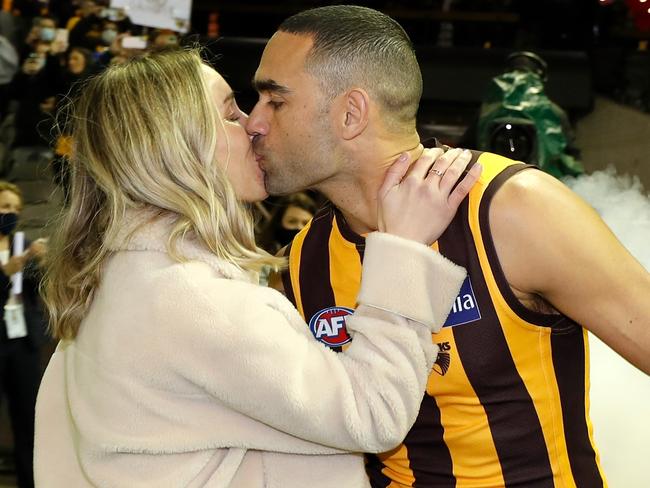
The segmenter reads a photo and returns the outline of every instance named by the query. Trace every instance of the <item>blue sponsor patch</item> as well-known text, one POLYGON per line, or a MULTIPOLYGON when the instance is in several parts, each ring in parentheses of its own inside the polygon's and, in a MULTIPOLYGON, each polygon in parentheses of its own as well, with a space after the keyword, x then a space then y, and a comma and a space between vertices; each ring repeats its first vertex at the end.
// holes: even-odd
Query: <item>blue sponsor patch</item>
POLYGON ((480 312, 475 296, 469 276, 465 280, 451 310, 449 315, 443 327, 451 327, 476 321, 482 318, 480 312))

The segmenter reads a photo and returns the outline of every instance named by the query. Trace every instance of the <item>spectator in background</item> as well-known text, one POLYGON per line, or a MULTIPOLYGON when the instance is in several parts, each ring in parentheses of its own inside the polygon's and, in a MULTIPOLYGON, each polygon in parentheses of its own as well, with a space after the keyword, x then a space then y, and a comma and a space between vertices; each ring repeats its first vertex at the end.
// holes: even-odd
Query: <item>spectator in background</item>
POLYGON ((56 32, 57 26, 56 20, 50 17, 43 16, 38 18, 37 25, 40 30, 39 34, 42 41, 51 42, 54 40, 56 32))
POLYGON ((103 20, 100 15, 104 7, 91 0, 82 1, 78 16, 69 20, 67 27, 70 32, 69 40, 71 46, 87 48, 92 51, 101 44, 102 24, 103 20))
POLYGON ((47 46, 47 53, 51 44, 55 39, 57 26, 56 21, 50 17, 37 17, 33 19, 31 27, 24 40, 20 45, 19 49, 21 60, 24 60, 29 54, 38 50, 44 51, 47 46))
POLYGON ((18 54, 9 39, 0 33, 0 123, 5 116, 7 109, 9 100, 10 86, 12 80, 19 66, 18 54))
POLYGON ((20 71, 17 72, 12 82, 11 93, 11 98, 20 102, 42 94, 51 92, 55 93, 60 87, 62 73, 58 58, 49 54, 48 47, 45 43, 40 43, 23 59, 20 71))
POLYGON ((64 83, 63 87, 66 94, 67 92, 66 88, 69 89, 77 82, 84 79, 92 73, 94 66, 93 53, 87 49, 80 47, 72 47, 69 51, 66 58, 66 69, 64 69, 64 83))
POLYGON ((117 37, 120 34, 121 30, 117 22, 109 20, 105 20, 102 27, 101 39, 104 46, 110 47, 117 37))
POLYGON ((13 80, 10 97, 19 101, 26 99, 41 98, 44 92, 55 93, 60 89, 61 67, 61 55, 67 48, 65 42, 56 39, 57 27, 55 19, 48 17, 40 17, 34 19, 30 30, 23 41, 19 45, 18 49, 20 57, 21 69, 13 80))
POLYGON ((128 31, 126 32, 119 32, 108 48, 98 56, 97 61, 98 67, 102 68, 102 69, 110 65, 117 64, 122 64, 135 55, 142 53, 143 50, 124 48, 122 44, 124 39, 132 34, 128 31))
MULTIPOLYGON (((59 107, 67 102, 66 100, 74 98, 78 90, 82 85, 84 80, 96 71, 95 69, 92 52, 84 48, 74 47, 68 53, 66 63, 66 67, 63 73, 61 83, 61 92, 63 96, 59 101, 59 107)), ((64 198, 67 203, 69 189, 68 160, 71 155, 72 141, 71 137, 64 133, 60 135, 55 143, 55 157, 52 163, 55 182, 61 186, 64 194, 64 198)))
POLYGON ((295 236, 311 219, 316 212, 317 208, 315 201, 303 191, 295 194, 284 196, 277 200, 276 207, 272 214, 271 218, 261 234, 260 241, 260 246, 270 253, 275 254, 284 246, 291 242, 295 236))
POLYGON ((38 240, 26 246, 27 252, 14 254, 13 238, 22 206, 22 195, 18 187, 10 183, 0 181, 0 299, 4 307, 4 314, 0 315, 0 402, 6 398, 13 432, 17 479, 19 488, 30 488, 34 486, 32 468, 34 425, 34 415, 37 393, 42 373, 40 351, 46 340, 46 323, 38 291, 41 275, 40 268, 46 253, 45 240, 38 240), (22 293, 16 294, 11 278, 22 272, 22 293))
POLYGON ((52 110, 47 108, 47 100, 51 106, 54 97, 61 89, 61 69, 58 57, 48 53, 48 46, 43 43, 38 43, 34 51, 27 56, 13 79, 8 92, 8 96, 15 105, 12 116, 11 125, 14 129, 14 134, 9 143, 11 147, 26 146, 50 146, 47 124, 40 126, 41 122, 47 119, 51 119, 52 110))
POLYGON ((121 58, 116 61, 121 62, 122 58, 127 60, 132 54, 121 45, 124 38, 131 35, 131 31, 134 27, 128 18, 124 18, 121 20, 110 20, 116 16, 110 15, 103 21, 101 37, 102 45, 98 47, 95 57, 97 64, 102 68, 109 66, 115 57, 121 58))
POLYGON ((149 45, 151 48, 158 49, 177 46, 179 45, 179 37, 177 33, 171 30, 165 29, 160 30, 155 30, 150 36, 149 41, 149 45))

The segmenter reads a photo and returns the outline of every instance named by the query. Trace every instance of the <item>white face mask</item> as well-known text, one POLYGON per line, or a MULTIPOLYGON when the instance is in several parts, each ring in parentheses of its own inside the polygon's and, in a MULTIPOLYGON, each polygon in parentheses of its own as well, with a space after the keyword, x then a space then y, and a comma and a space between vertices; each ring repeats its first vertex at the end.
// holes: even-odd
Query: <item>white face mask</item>
POLYGON ((42 41, 50 42, 54 40, 56 32, 54 28, 48 27, 42 27, 40 31, 40 37, 42 41))
POLYGON ((114 41, 117 36, 117 31, 113 30, 104 30, 102 33, 102 39, 105 44, 110 45, 114 41))

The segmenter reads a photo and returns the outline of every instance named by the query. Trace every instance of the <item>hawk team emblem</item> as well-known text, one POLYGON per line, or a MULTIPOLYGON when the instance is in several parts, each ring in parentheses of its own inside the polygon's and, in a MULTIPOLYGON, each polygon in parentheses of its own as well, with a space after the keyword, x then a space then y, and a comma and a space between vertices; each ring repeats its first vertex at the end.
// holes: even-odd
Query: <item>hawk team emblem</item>
POLYGON ((309 320, 309 327, 312 333, 317 340, 330 347, 339 347, 351 341, 351 338, 347 331, 345 323, 345 317, 352 314, 354 310, 343 307, 329 307, 318 312, 309 320))
POLYGON ((444 342, 442 343, 438 343, 439 351, 437 358, 433 366, 433 370, 440 375, 443 376, 446 374, 449 368, 451 360, 451 356, 450 352, 451 348, 449 342, 444 342))

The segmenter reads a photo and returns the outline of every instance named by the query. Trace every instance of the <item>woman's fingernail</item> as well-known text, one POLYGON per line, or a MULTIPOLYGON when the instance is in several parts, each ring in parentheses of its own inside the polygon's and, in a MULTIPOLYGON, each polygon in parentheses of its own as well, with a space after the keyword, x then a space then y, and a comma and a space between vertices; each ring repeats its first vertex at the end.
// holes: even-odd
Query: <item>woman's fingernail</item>
POLYGON ((399 162, 405 162, 408 158, 408 153, 403 153, 399 156, 398 161, 399 162))
POLYGON ((463 152, 464 155, 471 155, 471 151, 468 149, 464 149, 463 152))

